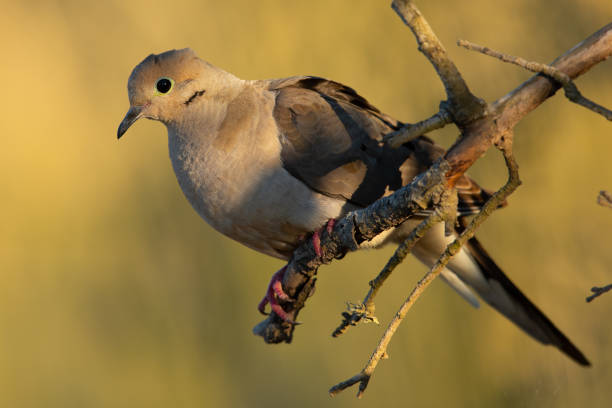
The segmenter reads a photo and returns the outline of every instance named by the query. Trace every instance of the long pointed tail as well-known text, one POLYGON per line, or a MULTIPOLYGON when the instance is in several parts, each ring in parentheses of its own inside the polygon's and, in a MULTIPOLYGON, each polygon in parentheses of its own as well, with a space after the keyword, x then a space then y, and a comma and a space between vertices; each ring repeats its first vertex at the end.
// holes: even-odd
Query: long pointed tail
POLYGON ((493 307, 508 318, 534 338, 545 344, 550 344, 555 346, 568 356, 581 365, 590 366, 589 362, 581 351, 513 284, 513 283, 495 263, 476 238, 472 238, 464 247, 478 265, 488 284, 486 288, 482 288, 482 285, 473 286, 480 296, 493 307))

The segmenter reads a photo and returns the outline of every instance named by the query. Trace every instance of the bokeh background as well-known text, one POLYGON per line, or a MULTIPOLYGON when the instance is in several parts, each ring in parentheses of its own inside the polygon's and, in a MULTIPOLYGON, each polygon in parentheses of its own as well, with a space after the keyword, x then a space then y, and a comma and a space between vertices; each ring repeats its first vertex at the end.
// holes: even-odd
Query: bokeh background
MULTIPOLYGON (((553 348, 540 346, 486 306, 476 311, 440 282, 436 282, 411 311, 389 347, 391 359, 381 362, 362 401, 357 403, 353 389, 330 400, 328 387, 353 375, 363 366, 387 322, 426 268, 410 260, 393 275, 376 302, 381 325, 361 326, 334 340, 330 337, 348 300, 357 301, 394 248, 352 254, 320 270, 317 292, 301 315, 292 345, 266 345, 250 331, 261 318, 255 309, 271 274, 282 264, 220 236, 196 216, 180 192, 169 164, 165 128, 157 122, 139 121, 119 143, 115 131, 128 106, 126 84, 131 69, 149 53, 190 46, 203 58, 244 78, 270 78, 312 73, 349 84, 382 110, 409 122, 431 115, 445 95, 430 65, 417 51, 413 37, 385 1, 313 0, 307 2, 215 0, 135 1, 3 1, 0 19, 1 57, 0 242, 0 407, 335 407, 364 406, 545 407, 608 406, 612 400, 611 294, 585 304, 591 286, 612 283, 612 211, 594 204, 599 189, 612 189, 612 125, 557 94, 517 126, 516 151, 524 184, 510 199, 510 206, 494 215, 478 235, 510 276, 592 360, 593 368, 581 368, 553 348)), ((493 101, 531 76, 518 68, 457 48, 453 43, 461 37, 533 60, 548 62, 611 20, 612 2, 605 0, 520 1, 502 2, 418 2, 476 94, 493 101)), ((577 81, 584 93, 608 107, 612 106, 612 64, 608 60, 577 81)), ((505 170, 499 153, 491 151, 469 171, 482 184, 492 189, 505 181, 505 170)), ((431 135, 448 146, 458 132, 453 127, 431 135)))

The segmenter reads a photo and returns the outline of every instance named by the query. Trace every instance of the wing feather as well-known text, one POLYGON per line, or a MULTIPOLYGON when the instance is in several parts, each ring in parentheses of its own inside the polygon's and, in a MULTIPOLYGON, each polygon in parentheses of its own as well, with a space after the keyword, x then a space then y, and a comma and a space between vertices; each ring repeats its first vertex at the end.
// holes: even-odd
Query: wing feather
POLYGON ((274 83, 273 88, 277 93, 274 115, 280 134, 282 149, 281 155, 284 166, 290 173, 314 190, 332 197, 342 198, 352 203, 363 207, 408 183, 417 175, 428 168, 444 151, 425 136, 395 149, 389 147, 382 142, 384 135, 399 128, 402 123, 382 113, 350 88, 335 82, 315 77, 302 77, 274 83))

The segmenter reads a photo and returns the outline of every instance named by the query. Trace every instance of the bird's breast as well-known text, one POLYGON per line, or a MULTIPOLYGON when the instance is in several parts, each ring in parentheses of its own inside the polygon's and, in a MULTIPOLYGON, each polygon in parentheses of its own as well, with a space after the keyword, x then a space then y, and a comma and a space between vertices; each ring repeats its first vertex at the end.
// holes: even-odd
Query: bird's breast
POLYGON ((208 134, 182 134, 169 128, 169 148, 172 164, 182 191, 199 215, 218 231, 258 251, 281 258, 287 258, 299 242, 300 236, 322 226, 328 219, 340 216, 345 202, 314 192, 284 169, 280 157, 281 148, 278 137, 278 132, 270 108, 266 112, 266 103, 256 106, 260 111, 231 112, 231 103, 225 116, 231 118, 231 122, 223 121, 208 134))

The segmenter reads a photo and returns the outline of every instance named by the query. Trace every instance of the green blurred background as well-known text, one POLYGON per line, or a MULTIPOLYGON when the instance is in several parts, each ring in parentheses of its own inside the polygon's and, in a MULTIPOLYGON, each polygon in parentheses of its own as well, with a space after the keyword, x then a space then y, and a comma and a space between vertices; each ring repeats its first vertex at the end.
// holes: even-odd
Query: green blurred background
MULTIPOLYGON (((385 1, 312 0, 307 2, 267 1, 3 1, 0 28, 2 43, 2 106, 0 277, 0 407, 334 407, 365 406, 548 407, 605 406, 612 400, 611 294, 586 305, 584 299, 591 286, 612 283, 612 211, 594 204, 599 189, 612 189, 612 126, 600 117, 555 96, 517 127, 516 148, 524 185, 510 198, 510 206, 492 217, 478 235, 510 276, 593 361, 592 369, 581 368, 553 348, 540 346, 489 308, 473 309, 439 281, 419 301, 391 342, 389 359, 380 364, 361 403, 354 400, 354 388, 330 400, 326 389, 356 373, 366 361, 385 326, 364 325, 335 340, 330 337, 347 300, 359 300, 393 248, 353 254, 320 270, 317 292, 301 315, 292 345, 266 345, 250 331, 261 318, 255 307, 279 261, 256 253, 219 235, 198 218, 181 194, 169 164, 165 128, 157 122, 139 121, 119 143, 115 131, 128 107, 126 82, 132 68, 150 53, 190 46, 202 57, 246 79, 315 74, 347 83, 384 111, 408 122, 430 116, 445 95, 429 63, 417 51, 413 37, 385 1)), ((493 101, 531 76, 519 69, 453 46, 460 37, 534 60, 548 62, 611 20, 612 4, 609 0, 520 1, 498 2, 482 1, 460 2, 418 2, 476 94, 493 101)), ((377 315, 385 325, 425 268, 410 259, 390 279, 377 303, 377 315)), ((585 94, 612 107, 612 64, 602 63, 577 82, 585 94)), ((469 171, 482 184, 492 189, 506 180, 500 153, 490 152, 469 171)), ((453 127, 431 135, 447 146, 457 131, 453 127)))

